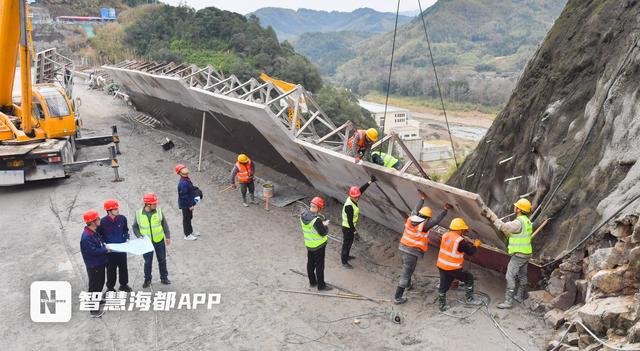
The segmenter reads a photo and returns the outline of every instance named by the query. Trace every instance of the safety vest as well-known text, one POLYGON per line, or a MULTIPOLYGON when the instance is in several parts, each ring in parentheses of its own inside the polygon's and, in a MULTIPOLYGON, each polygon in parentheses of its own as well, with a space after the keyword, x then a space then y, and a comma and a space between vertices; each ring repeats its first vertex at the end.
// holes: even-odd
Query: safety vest
POLYGON ((348 197, 345 202, 342 211, 342 226, 346 228, 350 227, 348 222, 347 215, 345 209, 347 206, 351 205, 353 209, 353 223, 355 228, 356 223, 357 225, 359 214, 359 209, 356 203, 352 201, 351 197, 348 197))
POLYGON ((518 234, 514 234, 509 236, 508 250, 509 255, 516 253, 528 254, 532 254, 532 247, 531 242, 533 229, 532 224, 528 217, 524 215, 520 215, 517 219, 521 221, 521 230, 518 234))
POLYGON ((383 158, 383 165, 384 167, 393 168, 394 166, 399 160, 391 155, 386 153, 384 153, 384 157, 383 157, 381 152, 380 151, 376 151, 372 153, 372 156, 377 155, 383 158))
POLYGON ((423 234, 423 231, 426 221, 424 221, 414 226, 410 219, 406 220, 405 227, 400 243, 408 247, 417 248, 424 252, 428 250, 429 236, 429 232, 423 234))
POLYGON ((238 181, 245 184, 247 183, 251 183, 253 180, 253 174, 251 168, 251 160, 250 160, 245 164, 243 164, 239 162, 236 162, 235 166, 237 167, 238 171, 237 173, 238 181))
POLYGON ((300 222, 302 230, 304 237, 304 243, 307 248, 315 248, 319 247, 327 242, 329 236, 323 236, 318 233, 314 226, 315 222, 320 218, 316 217, 307 224, 305 224, 301 218, 300 222))
POLYGON ((136 218, 139 228, 140 234, 146 236, 150 236, 153 242, 158 243, 164 239, 165 235, 162 225, 163 214, 160 208, 157 208, 155 212, 153 212, 149 222, 149 217, 144 213, 144 209, 140 209, 136 214, 136 218))
POLYGON ((361 129, 356 131, 353 136, 348 139, 348 146, 350 150, 351 150, 353 146, 353 142, 356 134, 359 135, 358 145, 358 149, 362 149, 367 147, 366 138, 366 131, 361 129))
POLYGON ((464 239, 459 233, 449 231, 442 236, 439 254, 438 256, 437 265, 440 269, 448 271, 460 269, 463 267, 464 259, 464 254, 458 251, 459 245, 464 239))

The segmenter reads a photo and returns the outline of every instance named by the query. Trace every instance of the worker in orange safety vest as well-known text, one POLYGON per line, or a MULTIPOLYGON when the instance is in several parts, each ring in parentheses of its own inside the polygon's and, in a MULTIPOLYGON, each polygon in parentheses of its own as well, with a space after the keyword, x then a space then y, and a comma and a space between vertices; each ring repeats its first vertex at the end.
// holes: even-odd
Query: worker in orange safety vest
POLYGON ((370 128, 366 130, 361 129, 356 130, 353 136, 349 138, 347 143, 352 156, 355 157, 355 163, 359 162, 361 159, 370 160, 371 147, 378 139, 378 131, 374 128, 370 128))
POLYGON ((400 256, 402 260, 403 271, 395 294, 394 301, 398 305, 406 302, 407 298, 403 296, 405 289, 411 289, 413 285, 412 282, 412 276, 415 270, 418 259, 424 257, 424 254, 428 249, 430 229, 438 225, 447 214, 448 210, 454 208, 448 203, 444 205, 444 209, 436 218, 432 219, 432 211, 430 207, 423 207, 426 196, 425 192, 419 191, 421 196, 411 214, 407 219, 405 223, 405 228, 399 244, 400 256))
POLYGON ((255 167, 253 163, 246 154, 238 154, 237 161, 234 166, 231 173, 231 182, 234 189, 236 188, 235 179, 237 177, 240 184, 240 189, 242 197, 243 206, 248 207, 246 196, 248 190, 250 195, 252 204, 257 204, 254 193, 255 192, 254 179, 255 167))
POLYGON ((464 254, 474 255, 481 243, 480 240, 475 240, 473 245, 462 236, 469 228, 462 218, 454 218, 451 222, 449 227, 450 231, 446 233, 442 236, 440 248, 437 261, 437 265, 440 274, 440 278, 438 300, 438 306, 440 311, 444 311, 448 309, 446 302, 446 294, 453 280, 457 279, 465 283, 465 303, 472 305, 479 305, 483 302, 474 298, 474 282, 473 275, 463 269, 464 258, 464 254))

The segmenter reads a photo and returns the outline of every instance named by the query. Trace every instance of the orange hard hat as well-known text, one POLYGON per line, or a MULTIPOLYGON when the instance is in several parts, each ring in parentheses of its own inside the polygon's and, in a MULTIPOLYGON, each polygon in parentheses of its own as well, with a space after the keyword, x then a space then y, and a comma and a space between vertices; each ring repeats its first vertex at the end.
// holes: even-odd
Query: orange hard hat
POLYGON ((109 199, 104 202, 104 208, 107 212, 108 211, 120 208, 119 207, 119 203, 116 200, 112 199, 109 199))
POLYGON ((100 218, 98 212, 92 209, 91 210, 87 210, 83 215, 84 222, 88 224, 100 218))
POLYGON ((182 169, 186 168, 187 167, 183 164, 179 164, 175 166, 175 171, 178 175, 182 169))
POLYGON ((158 198, 156 194, 154 193, 148 193, 144 195, 143 199, 145 204, 157 204, 158 202, 158 198))
POLYGON ((356 198, 361 196, 361 192, 359 188, 360 187, 355 186, 351 186, 353 187, 350 187, 349 194, 350 197, 356 198))
POLYGON ((320 209, 322 209, 324 206, 324 200, 320 197, 315 197, 311 200, 311 204, 315 205, 320 209))

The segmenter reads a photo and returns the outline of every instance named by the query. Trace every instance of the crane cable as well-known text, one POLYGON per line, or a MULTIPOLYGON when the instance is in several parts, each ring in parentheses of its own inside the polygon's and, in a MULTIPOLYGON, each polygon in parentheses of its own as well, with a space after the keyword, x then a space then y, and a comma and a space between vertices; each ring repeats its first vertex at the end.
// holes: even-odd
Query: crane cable
POLYGON ((423 12, 420 0, 418 0, 419 9, 420 13, 420 17, 422 22, 425 35, 428 46, 429 53, 437 87, 442 108, 447 128, 452 149, 453 156, 456 167, 457 170, 458 166, 458 163, 455 150, 451 132, 447 114, 444 101, 440 83, 435 64, 429 36, 426 23, 423 12))
POLYGON ((393 64, 395 49, 396 38, 398 25, 399 14, 400 4, 400 0, 398 0, 397 4, 397 8, 395 22, 392 46, 391 58, 389 70, 386 95, 384 111, 383 118, 384 122, 382 124, 382 130, 384 133, 384 126, 386 123, 386 118, 388 106, 388 102, 390 93, 390 88, 393 64))

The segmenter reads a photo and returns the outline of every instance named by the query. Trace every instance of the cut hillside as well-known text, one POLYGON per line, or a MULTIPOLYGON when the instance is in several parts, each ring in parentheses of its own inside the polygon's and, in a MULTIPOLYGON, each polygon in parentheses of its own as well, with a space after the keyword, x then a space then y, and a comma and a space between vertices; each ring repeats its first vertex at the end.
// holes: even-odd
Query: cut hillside
MULTIPOLYGON (((629 200, 640 194, 640 166, 637 162, 640 152, 640 122, 638 107, 640 100, 640 58, 638 16, 640 4, 637 0, 611 1, 597 1, 571 0, 526 68, 511 98, 473 154, 469 156, 449 184, 480 194, 487 204, 499 215, 511 212, 513 202, 526 193, 535 207, 542 206, 536 218, 536 224, 547 218, 554 218, 534 242, 534 256, 541 258, 555 258, 585 238, 598 222, 610 217, 629 200), (497 163, 511 157, 510 162, 497 163), (513 177, 522 177, 511 181, 504 181, 513 177)), ((639 206, 636 202, 621 213, 637 212, 639 206)))

